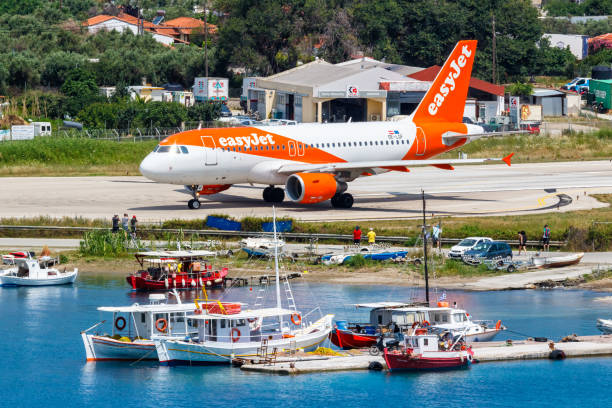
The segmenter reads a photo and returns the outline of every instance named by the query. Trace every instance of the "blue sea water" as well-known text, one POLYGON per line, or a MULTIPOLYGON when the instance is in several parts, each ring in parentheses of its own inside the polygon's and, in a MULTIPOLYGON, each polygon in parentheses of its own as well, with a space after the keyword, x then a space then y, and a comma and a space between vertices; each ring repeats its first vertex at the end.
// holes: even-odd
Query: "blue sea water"
MULTIPOLYGON (((467 370, 412 374, 390 374, 382 372, 349 372, 288 376, 248 373, 229 367, 161 367, 151 361, 134 364, 110 362, 87 363, 79 332, 107 317, 97 311, 97 307, 147 302, 147 295, 130 292, 122 280, 101 275, 80 278, 74 286, 38 288, 0 288, 0 362, 0 406, 13 407, 30 406, 63 407, 81 406, 96 407, 223 406, 270 407, 350 406, 355 407, 386 406, 496 407, 521 406, 557 407, 562 406, 609 406, 612 395, 609 378, 612 373, 612 358, 586 358, 554 361, 545 360, 475 364, 467 370)), ((543 290, 470 293, 459 291, 447 291, 449 300, 456 301, 478 319, 502 320, 511 330, 533 336, 543 336, 557 339, 570 333, 597 334, 596 317, 612 317, 609 305, 593 300, 603 294, 579 290, 543 290)), ((403 300, 422 293, 420 289, 383 286, 310 285, 299 283, 294 285, 295 299, 306 307, 319 305, 324 313, 335 313, 338 318, 367 318, 367 311, 356 310, 351 304, 381 300, 403 300)), ((257 292, 248 288, 232 289, 224 297, 230 300, 252 300, 257 292)), ((504 333, 501 339, 520 337, 512 333, 504 333)))

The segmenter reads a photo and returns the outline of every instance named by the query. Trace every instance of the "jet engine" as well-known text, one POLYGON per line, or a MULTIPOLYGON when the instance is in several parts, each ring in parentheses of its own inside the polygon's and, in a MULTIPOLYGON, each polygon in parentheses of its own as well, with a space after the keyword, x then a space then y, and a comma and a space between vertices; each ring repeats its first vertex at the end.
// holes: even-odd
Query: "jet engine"
POLYGON ((288 177, 285 190, 288 196, 292 201, 305 204, 312 203, 318 203, 332 198, 334 195, 342 193, 347 190, 347 184, 336 180, 332 174, 324 173, 295 173, 288 177))

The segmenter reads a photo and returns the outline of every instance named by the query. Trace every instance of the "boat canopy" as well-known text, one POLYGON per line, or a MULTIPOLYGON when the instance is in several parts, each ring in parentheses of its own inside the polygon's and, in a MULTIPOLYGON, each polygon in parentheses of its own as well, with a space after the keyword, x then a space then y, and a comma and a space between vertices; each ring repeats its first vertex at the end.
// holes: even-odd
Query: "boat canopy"
POLYGON ((394 302, 377 302, 375 303, 371 303, 357 304, 353 305, 358 308, 372 308, 370 309, 379 308, 390 308, 409 307, 414 306, 414 303, 394 302))
POLYGON ((187 251, 183 250, 181 251, 159 251, 139 252, 135 254, 136 257, 167 258, 184 258, 205 257, 209 257, 217 255, 214 251, 201 250, 187 251))
POLYGON ((231 314, 215 314, 209 313, 204 310, 202 314, 190 316, 188 318, 196 320, 204 320, 214 318, 224 318, 230 320, 239 319, 258 318, 262 318, 280 316, 285 316, 294 314, 299 313, 293 310, 278 308, 263 308, 265 309, 249 310, 244 310, 239 313, 231 314))
POLYGON ((96 309, 103 312, 122 313, 139 313, 143 312, 160 313, 166 313, 194 311, 195 307, 193 303, 179 304, 153 304, 139 305, 137 303, 129 306, 109 307, 99 307, 96 309))

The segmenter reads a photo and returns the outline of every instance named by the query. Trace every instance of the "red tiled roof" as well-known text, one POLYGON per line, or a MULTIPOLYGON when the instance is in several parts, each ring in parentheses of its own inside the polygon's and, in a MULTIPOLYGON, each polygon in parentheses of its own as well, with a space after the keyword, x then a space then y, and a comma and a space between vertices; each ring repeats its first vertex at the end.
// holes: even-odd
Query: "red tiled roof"
MULTIPOLYGON (((136 26, 138 25, 138 18, 132 16, 121 12, 118 16, 104 15, 93 16, 81 24, 86 27, 96 25, 113 19, 136 26)), ((142 20, 143 27, 147 31, 171 37, 179 37, 180 33, 175 27, 168 27, 155 25, 148 21, 142 20)))
MULTIPOLYGON (((500 96, 504 96, 505 88, 502 86, 487 82, 471 76, 469 85, 470 87, 481 91, 500 96)), ((441 67, 437 65, 433 66, 425 69, 409 75, 407 76, 418 80, 425 81, 433 81, 441 69, 441 67)))
MULTIPOLYGON (((179 17, 174 19, 166 21, 164 24, 167 26, 176 27, 184 34, 191 34, 193 29, 200 28, 203 30, 204 26, 204 22, 198 19, 190 17, 179 17)), ((212 34, 217 32, 217 26, 213 24, 207 23, 208 32, 212 34)))

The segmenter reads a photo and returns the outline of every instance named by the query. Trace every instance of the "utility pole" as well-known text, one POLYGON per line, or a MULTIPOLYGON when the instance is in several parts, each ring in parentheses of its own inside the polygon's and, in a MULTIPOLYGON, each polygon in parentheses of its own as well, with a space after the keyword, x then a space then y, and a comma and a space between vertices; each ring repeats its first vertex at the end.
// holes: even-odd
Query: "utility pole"
POLYGON ((428 306, 430 302, 429 295, 428 269, 427 244, 427 235, 426 212, 426 203, 425 199, 424 190, 422 190, 422 199, 423 221, 423 225, 422 229, 423 235, 424 257, 424 261, 423 263, 424 267, 425 285, 425 292, 426 302, 428 306))
POLYGON ((205 77, 208 77, 208 68, 207 47, 208 34, 207 21, 207 7, 208 1, 206 0, 204 4, 204 37, 205 41, 204 42, 205 62, 205 77))
POLYGON ((495 16, 493 11, 492 14, 492 82, 497 85, 496 70, 496 37, 495 20, 495 16))

